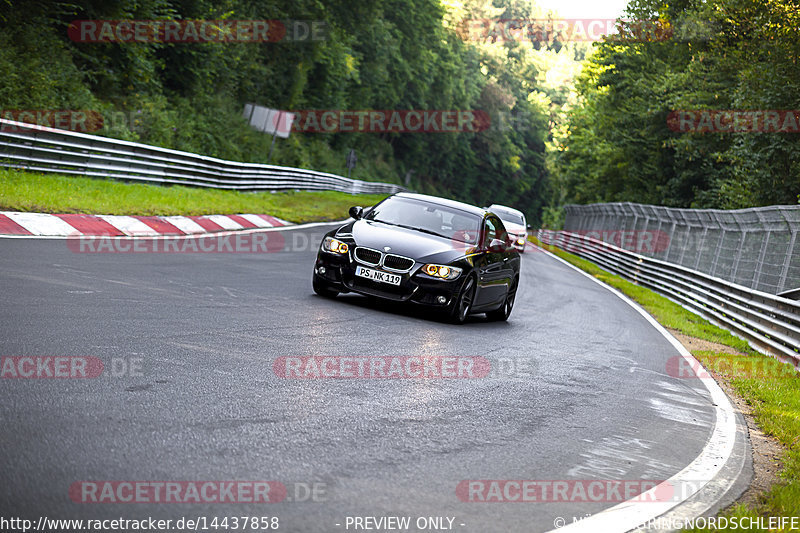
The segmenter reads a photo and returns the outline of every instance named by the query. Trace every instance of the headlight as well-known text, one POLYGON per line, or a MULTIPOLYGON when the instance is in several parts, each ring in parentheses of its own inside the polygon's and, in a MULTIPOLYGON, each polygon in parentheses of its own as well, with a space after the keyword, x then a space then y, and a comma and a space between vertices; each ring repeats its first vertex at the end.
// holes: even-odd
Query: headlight
POLYGON ((525 244, 525 239, 521 236, 517 238, 517 243, 521 245, 525 244))
POLYGON ((433 277, 445 280, 452 280, 456 279, 460 276, 462 269, 455 267, 433 264, 425 264, 421 270, 426 274, 433 277))
POLYGON ((331 237, 326 237, 322 243, 322 249, 327 252, 341 254, 348 254, 349 246, 345 243, 331 237))

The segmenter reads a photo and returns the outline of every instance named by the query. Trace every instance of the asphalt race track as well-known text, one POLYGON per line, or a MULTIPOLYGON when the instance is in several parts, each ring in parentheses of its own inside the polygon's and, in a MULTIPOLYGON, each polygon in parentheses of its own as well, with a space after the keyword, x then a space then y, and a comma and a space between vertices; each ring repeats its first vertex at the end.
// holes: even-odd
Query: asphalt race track
POLYGON ((523 256, 521 288, 509 323, 493 323, 474 316, 463 326, 451 325, 416 310, 378 304, 351 294, 330 300, 312 294, 310 279, 313 260, 323 227, 284 232, 302 250, 257 254, 82 254, 71 251, 64 240, 0 239, 0 356, 93 356, 103 361, 105 372, 94 379, 0 379, 0 450, 3 470, 0 497, 1 514, 37 518, 159 518, 245 516, 279 516, 281 531, 355 531, 347 517, 451 517, 454 531, 548 531, 559 516, 570 521, 615 505, 619 502, 558 501, 515 503, 464 502, 455 492, 461 480, 666 480, 681 470, 700 453, 710 436, 716 415, 702 380, 671 377, 666 368, 676 349, 631 307, 599 285, 543 253, 531 251, 523 256), (276 376, 272 366, 279 356, 484 356, 492 362, 492 375, 481 379, 287 379, 276 376), (74 503, 69 486, 85 480, 171 481, 274 480, 286 485, 289 497, 280 503, 74 503), (318 488, 311 498, 305 489, 318 488))

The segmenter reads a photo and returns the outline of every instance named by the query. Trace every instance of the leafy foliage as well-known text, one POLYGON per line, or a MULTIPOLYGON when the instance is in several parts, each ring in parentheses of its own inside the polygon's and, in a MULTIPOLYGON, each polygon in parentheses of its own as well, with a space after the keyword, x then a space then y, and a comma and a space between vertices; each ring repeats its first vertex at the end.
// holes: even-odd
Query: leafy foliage
POLYGON ((668 4, 658 0, 634 0, 627 9, 630 19, 653 20, 672 30, 670 38, 636 42, 609 38, 597 44, 577 83, 579 101, 569 114, 566 132, 558 138, 549 167, 552 173, 550 204, 628 201, 683 207, 737 208, 761 205, 798 203, 800 191, 800 134, 784 132, 680 132, 668 128, 669 112, 683 110, 800 110, 800 4, 795 0, 681 0, 668 4))
POLYGON ((522 208, 536 224, 543 204, 546 176, 544 154, 548 128, 548 110, 529 97, 542 88, 530 43, 485 44, 464 41, 455 31, 459 20, 488 13, 506 16, 530 16, 529 0, 471 0, 459 8, 445 7, 437 0, 382 0, 361 3, 309 0, 4 0, 0 5, 0 107, 4 109, 90 109, 100 111, 106 119, 100 134, 241 161, 266 162, 272 138, 249 128, 240 114, 244 103, 253 102, 277 109, 424 110, 485 110, 494 120, 512 116, 519 127, 493 127, 479 132, 449 133, 297 133, 277 142, 272 162, 344 174, 346 153, 355 148, 360 158, 353 177, 399 182, 422 192, 438 193, 479 204, 502 203, 522 208), (77 43, 67 36, 70 21, 87 20, 208 19, 324 21, 324 39, 304 42, 175 44, 171 43, 77 43))

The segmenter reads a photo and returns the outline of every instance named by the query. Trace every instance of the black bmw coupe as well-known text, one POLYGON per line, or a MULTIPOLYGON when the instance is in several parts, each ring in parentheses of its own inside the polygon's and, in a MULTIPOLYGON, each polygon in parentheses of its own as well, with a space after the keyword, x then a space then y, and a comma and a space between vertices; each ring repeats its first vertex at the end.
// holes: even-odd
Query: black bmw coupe
POLYGON ((431 196, 399 192, 366 210, 359 207, 350 208, 350 215, 354 220, 326 234, 321 242, 313 273, 313 289, 317 294, 332 297, 340 293, 353 292, 389 300, 414 303, 439 308, 454 322, 463 323, 469 314, 484 313, 491 319, 507 320, 512 310, 519 283, 520 257, 499 218, 486 210, 471 205, 431 196))

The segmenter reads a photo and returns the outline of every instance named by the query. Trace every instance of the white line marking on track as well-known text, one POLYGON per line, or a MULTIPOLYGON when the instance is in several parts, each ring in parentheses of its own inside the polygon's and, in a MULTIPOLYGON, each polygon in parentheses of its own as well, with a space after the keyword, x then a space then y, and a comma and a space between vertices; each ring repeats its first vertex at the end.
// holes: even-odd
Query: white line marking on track
MULTIPOLYGON (((649 521, 658 517, 687 500, 698 492, 720 472, 733 452, 736 435, 736 413, 728 398, 716 382, 712 380, 701 380, 708 390, 715 408, 716 419, 713 431, 703 450, 689 465, 666 481, 638 496, 635 501, 629 500, 591 516, 552 531, 567 532, 630 531, 649 521), (681 492, 681 498, 678 502, 667 497, 667 501, 659 501, 659 495, 670 494, 676 486, 681 492)), ((540 248, 545 253, 610 291, 633 308, 670 342, 692 368, 704 368, 683 345, 639 305, 619 291, 548 251, 540 248)), ((736 480, 729 480, 729 486, 736 480)))

